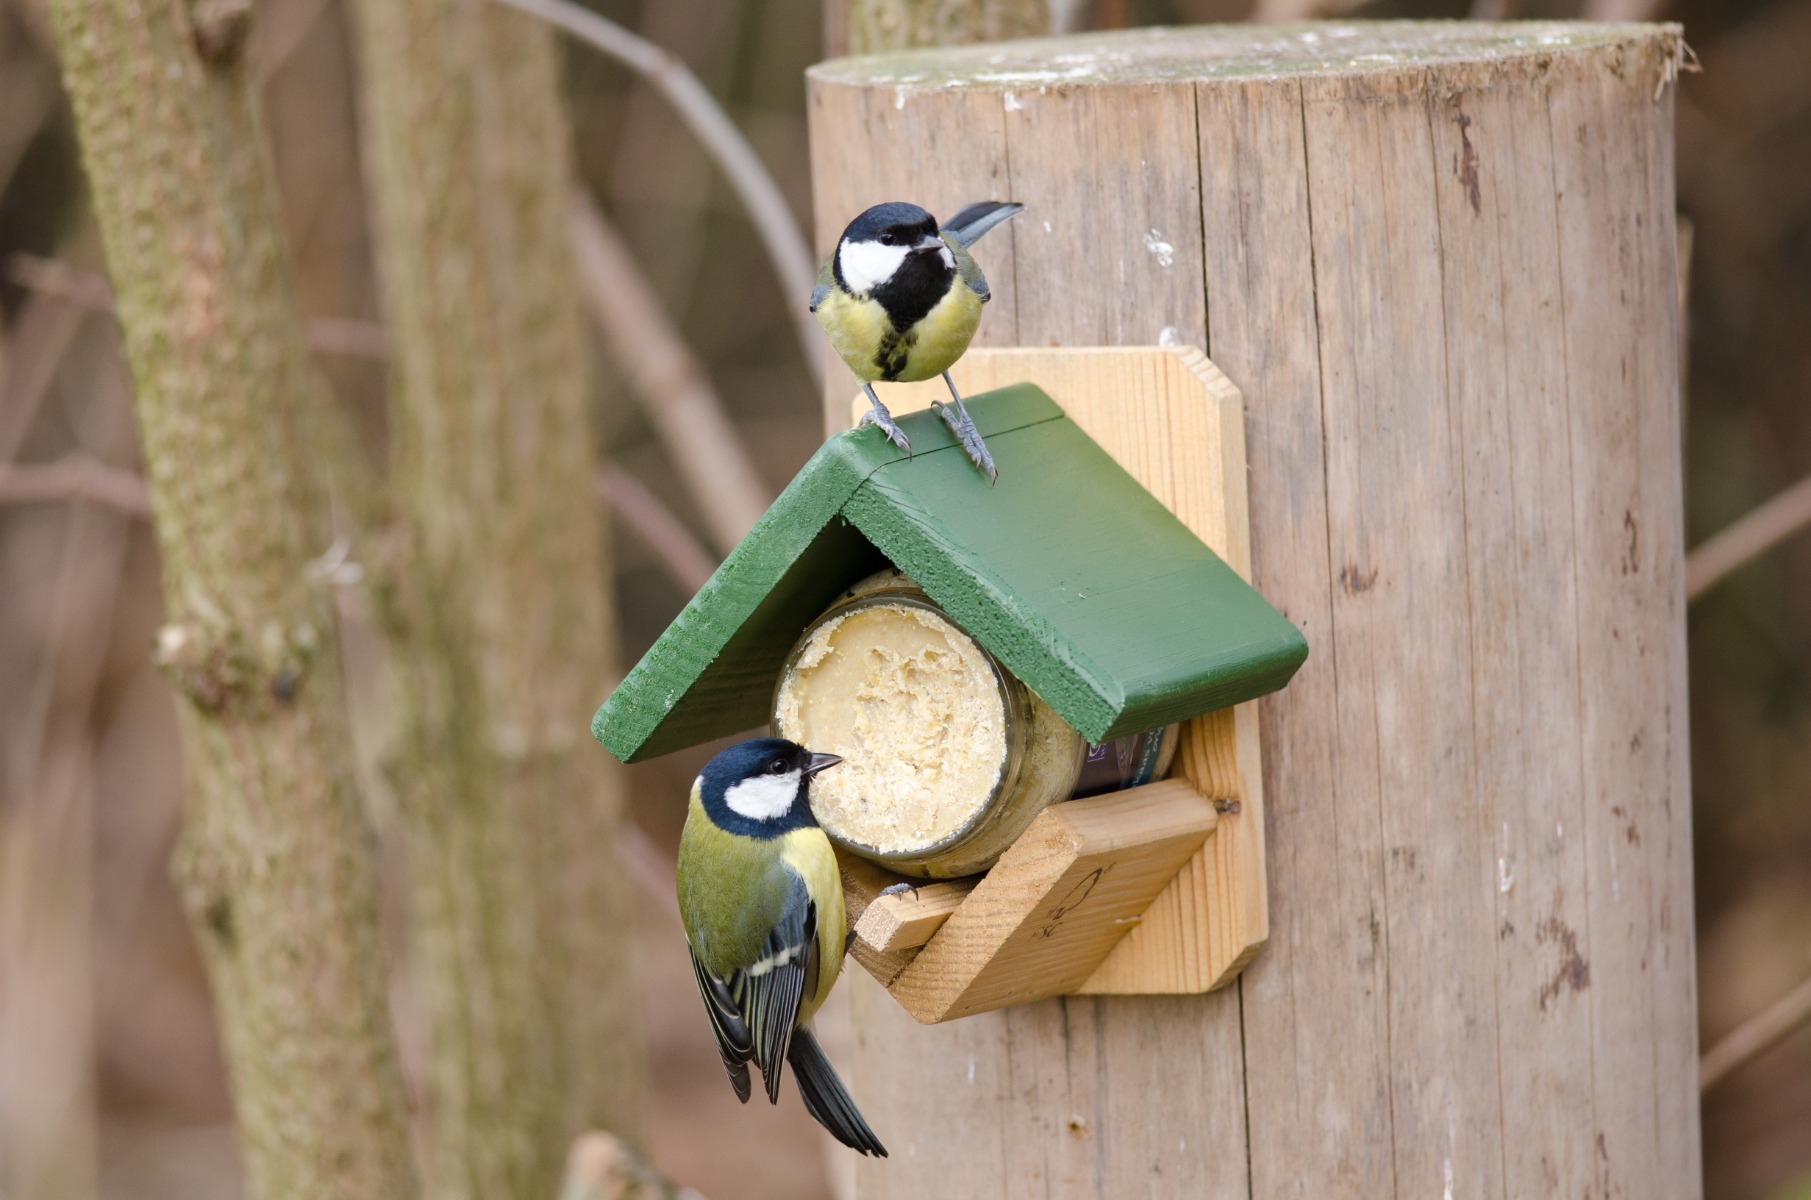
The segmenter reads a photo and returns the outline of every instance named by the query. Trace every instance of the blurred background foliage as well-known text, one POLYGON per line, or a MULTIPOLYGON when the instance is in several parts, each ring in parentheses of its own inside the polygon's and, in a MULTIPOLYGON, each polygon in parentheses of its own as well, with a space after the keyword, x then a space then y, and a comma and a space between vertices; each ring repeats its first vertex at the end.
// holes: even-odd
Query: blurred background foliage
MULTIPOLYGON (((117 507, 43 498, 18 489, 0 495, 0 1167, 49 1147, 95 1163, 67 1195, 209 1198, 241 1195, 222 1066, 202 973, 167 874, 181 787, 171 695, 149 658, 160 615, 157 556, 146 523, 117 507)), ((1072 29, 1310 16, 1587 16, 1681 20, 1704 69, 1683 79, 1678 106, 1678 182, 1688 264, 1687 545, 1695 545, 1811 472, 1811 0, 1587 0, 1393 0, 1097 0, 1060 6, 1072 29)), ((1811 974, 1811 534, 1800 534, 1735 572, 1693 604, 1689 617, 1701 1025, 1705 1047, 1811 974)), ((614 222, 724 402, 768 489, 777 491, 821 440, 818 403, 786 314, 790 305, 731 191, 663 100, 617 64, 569 44, 566 75, 579 177, 614 222)), ((89 286, 102 266, 45 22, 36 0, 0 0, 0 464, 54 464, 75 455, 134 472, 140 467, 118 334, 89 286)), ((343 0, 264 0, 251 41, 303 312, 340 402, 376 455, 387 446, 370 215, 360 169, 356 76, 343 0)), ((661 866, 684 814, 679 799, 708 748, 633 768, 630 861, 641 881, 638 960, 653 1085, 653 1160, 673 1177, 714 1196, 832 1194, 819 1139, 790 1094, 779 1111, 735 1106, 700 1023, 661 866)), ((823 0, 597 0, 596 9, 679 56, 725 105, 810 229, 803 70, 825 53, 823 0)), ((1811 1194, 1811 1031, 1803 1028, 1708 1091, 1703 1105, 1707 1194, 1715 1200, 1794 1200, 1811 1194)), ((709 545, 708 527, 601 341, 595 392, 606 456, 709 545)), ((623 664, 635 661, 690 595, 650 546, 623 531, 614 546, 623 664)), ((374 748, 386 724, 379 644, 355 587, 341 597, 355 719, 374 748)), ((420 1033, 403 1021, 404 1058, 420 1070, 420 1033)))

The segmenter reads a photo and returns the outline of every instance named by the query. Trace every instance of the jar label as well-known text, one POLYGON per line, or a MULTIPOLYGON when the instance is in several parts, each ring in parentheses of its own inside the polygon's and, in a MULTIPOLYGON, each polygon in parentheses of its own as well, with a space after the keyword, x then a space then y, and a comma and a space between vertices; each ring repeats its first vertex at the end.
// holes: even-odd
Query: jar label
POLYGON ((1077 784, 1070 798, 1081 798, 1144 785, 1153 781, 1162 766, 1165 750, 1177 734, 1179 727, 1173 725, 1125 736, 1103 744, 1092 744, 1088 747, 1077 784))

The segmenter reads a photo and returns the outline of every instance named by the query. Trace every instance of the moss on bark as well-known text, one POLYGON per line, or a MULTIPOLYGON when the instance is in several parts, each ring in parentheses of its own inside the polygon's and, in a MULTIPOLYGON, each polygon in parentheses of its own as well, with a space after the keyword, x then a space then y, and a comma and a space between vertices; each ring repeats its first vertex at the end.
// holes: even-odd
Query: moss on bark
POLYGON ((176 873, 214 985, 252 1193, 269 1200, 409 1197, 417 1187, 379 939, 374 845, 354 785, 330 603, 309 566, 328 546, 308 450, 308 411, 325 401, 293 310, 271 186, 237 49, 236 22, 197 18, 180 3, 145 5, 125 0, 55 0, 51 5, 135 385, 162 554, 168 620, 158 650, 187 700, 181 711, 188 799, 176 873))
POLYGON ((385 605, 401 669, 406 710, 396 781, 410 842, 418 973, 430 1030, 431 1191, 445 1197, 554 1195, 573 1134, 601 1126, 640 1140, 642 1072, 632 1010, 629 897, 613 844, 621 810, 620 775, 586 736, 587 716, 609 688, 614 625, 607 598, 605 530, 597 504, 587 348, 568 232, 569 146, 553 42, 544 27, 507 9, 448 0, 372 0, 358 5, 366 126, 394 366, 392 410, 400 523, 385 605))

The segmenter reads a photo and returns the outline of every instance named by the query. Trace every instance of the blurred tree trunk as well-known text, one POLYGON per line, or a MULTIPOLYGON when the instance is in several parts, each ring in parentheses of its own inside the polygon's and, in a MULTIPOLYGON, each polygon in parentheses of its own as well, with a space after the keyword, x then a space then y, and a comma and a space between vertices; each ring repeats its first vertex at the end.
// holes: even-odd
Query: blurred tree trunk
POLYGON ((399 527, 385 600, 407 707, 396 783, 410 843, 418 981, 429 1024, 430 1191, 441 1197, 553 1196, 574 1134, 600 1126, 640 1141, 643 1077, 631 987, 631 898, 616 852, 621 779, 587 735, 589 715, 608 690, 615 633, 605 574, 605 525, 595 499, 596 451, 588 400, 590 364, 569 234, 570 151, 553 42, 541 25, 506 9, 451 0, 368 0, 358 5, 366 126, 392 349, 399 527))
POLYGON ((1051 33, 1050 0, 825 0, 826 51, 830 55, 875 53, 933 46, 950 46, 1051 33))
POLYGON ((119 0, 52 0, 53 13, 136 389, 163 561, 167 614, 158 652, 180 689, 189 805, 176 874, 214 983, 252 1193, 267 1200, 410 1197, 416 1185, 379 942, 374 845, 355 790, 330 604, 310 565, 328 546, 304 425, 324 397, 293 312, 273 194, 236 46, 241 29, 231 16, 210 20, 178 3, 146 6, 119 0))

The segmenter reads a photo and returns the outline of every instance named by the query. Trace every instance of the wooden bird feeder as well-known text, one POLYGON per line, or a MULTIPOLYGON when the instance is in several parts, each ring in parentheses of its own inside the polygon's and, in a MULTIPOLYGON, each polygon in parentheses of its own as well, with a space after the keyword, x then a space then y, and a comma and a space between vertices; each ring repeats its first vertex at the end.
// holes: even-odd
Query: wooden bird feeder
MULTIPOLYGON (((901 416, 916 453, 908 457, 871 430, 847 430, 826 443, 597 713, 593 734, 625 763, 765 724, 783 660, 813 617, 853 582, 890 563, 905 572, 965 630, 1092 743, 1181 721, 1186 723, 1172 780, 1050 806, 984 876, 878 897, 898 877, 857 857, 843 858, 856 957, 918 1021, 935 1022, 1068 992, 1171 993, 1205 991, 1229 981, 1266 937, 1257 734, 1249 702, 1284 685, 1308 653, 1302 633, 1249 586, 1240 395, 1198 350, 1166 348, 972 351, 955 373, 1001 473, 991 489, 929 412, 901 416)), ((900 415, 939 394, 920 385, 888 392, 900 415)))

